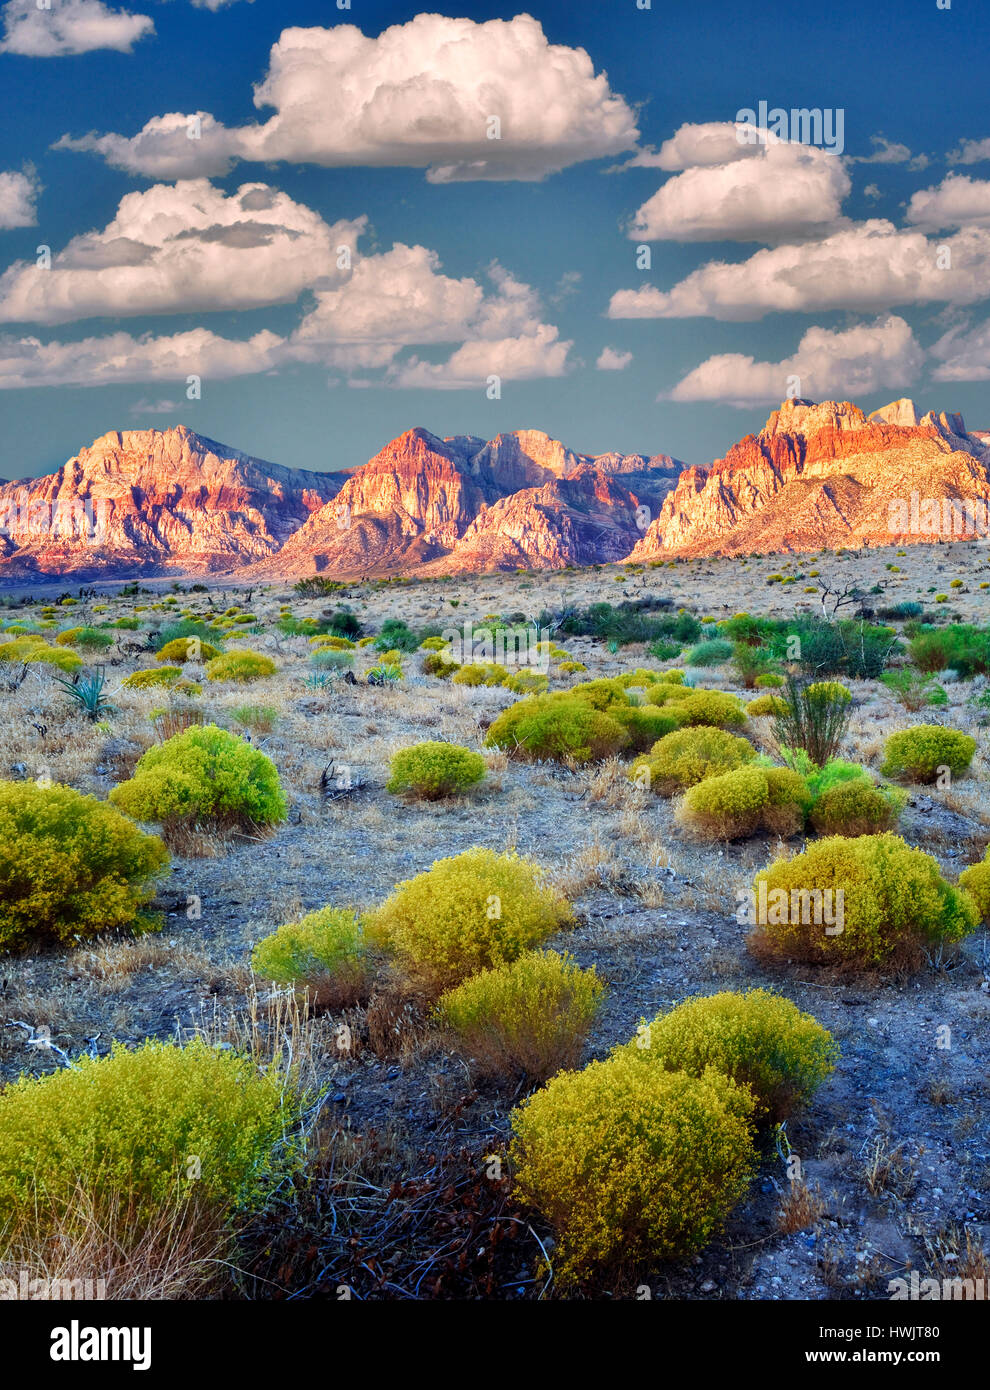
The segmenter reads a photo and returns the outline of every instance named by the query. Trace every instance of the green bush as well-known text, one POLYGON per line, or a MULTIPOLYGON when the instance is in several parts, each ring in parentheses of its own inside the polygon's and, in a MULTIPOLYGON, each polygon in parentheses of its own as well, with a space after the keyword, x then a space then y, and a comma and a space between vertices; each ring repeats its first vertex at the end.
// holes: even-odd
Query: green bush
POLYGON ((845 688, 832 682, 803 683, 790 674, 787 679, 787 693, 784 710, 773 716, 772 734, 779 747, 794 750, 804 750, 815 766, 821 766, 834 758, 849 726, 851 715, 851 701, 845 688))
POLYGON ((744 993, 728 992, 688 1000, 640 1027, 635 1039, 615 1050, 672 1072, 683 1072, 699 1078, 711 1066, 754 1094, 759 1119, 779 1123, 800 1107, 805 1106, 834 1069, 839 1051, 829 1032, 789 1000, 759 988, 744 993))
POLYGON ((513 961, 524 952, 541 944, 550 934, 573 922, 573 912, 566 900, 548 885, 539 866, 514 854, 503 854, 477 847, 456 856, 435 861, 431 869, 399 884, 375 916, 375 933, 393 949, 411 976, 436 995, 483 969, 513 961))
POLYGON ((233 708, 230 712, 231 720, 240 726, 260 735, 271 733, 280 719, 280 710, 272 706, 246 704, 233 708))
POLYGON ((692 726, 708 726, 717 728, 742 727, 746 721, 746 712, 740 701, 733 695, 711 690, 693 690, 677 702, 679 711, 683 714, 685 723, 692 726))
POLYGON ((594 969, 582 970, 571 957, 551 951, 527 952, 516 960, 476 974, 442 996, 438 1006, 439 1018, 453 1036, 457 1049, 470 1059, 475 1074, 516 1082, 523 1079, 539 1084, 561 1069, 578 1065, 589 1031, 603 1000, 604 988, 594 969))
POLYGON ((528 669, 522 669, 510 673, 502 682, 503 687, 517 694, 543 693, 548 689, 549 679, 546 674, 528 669))
POLYGON ((350 650, 335 648, 321 648, 312 651, 309 655, 309 664, 313 670, 339 672, 350 670, 355 662, 353 654, 350 650))
POLYGON ((976 742, 974 738, 959 731, 936 725, 919 724, 888 736, 885 745, 885 759, 882 769, 884 775, 902 778, 919 783, 934 783, 943 768, 947 768, 953 777, 963 776, 967 772, 976 749, 976 742))
POLYGON ((485 762, 481 755, 458 745, 435 741, 425 741, 394 753, 390 765, 390 776, 386 790, 392 793, 410 793, 423 799, 434 800, 462 793, 483 780, 486 772, 485 762))
POLYGON ((909 643, 909 651, 912 662, 924 673, 935 674, 946 669, 954 669, 964 678, 990 673, 990 632, 965 624, 952 624, 938 629, 924 624, 909 643))
POLYGON ((755 750, 746 739, 706 726, 676 731, 661 738, 646 757, 637 759, 630 771, 630 777, 641 785, 645 784, 662 796, 671 796, 713 776, 739 768, 756 758, 755 750))
POLYGON ((37 1079, 22 1077, 0 1092, 0 1225, 31 1217, 38 1208, 54 1216, 71 1208, 80 1184, 99 1212, 118 1205, 133 1223, 153 1222, 176 1196, 190 1196, 224 1214, 231 1208, 250 1208, 258 1203, 289 1149, 284 1140, 296 1113, 274 1069, 263 1075, 248 1059, 210 1047, 198 1038, 183 1047, 151 1040, 131 1052, 118 1042, 110 1055, 96 1060, 82 1055, 72 1067, 37 1079))
POLYGON ((181 667, 168 665, 157 668, 139 670, 126 677, 121 684, 126 688, 141 689, 163 687, 171 688, 189 695, 202 693, 202 688, 199 684, 184 678, 181 667))
POLYGON ((778 674, 771 672, 766 672, 757 676, 754 681, 754 687, 758 689, 777 689, 785 685, 785 678, 778 674))
POLYGON ((568 698, 581 699, 600 712, 608 711, 617 706, 623 708, 631 704, 621 678, 601 678, 590 681, 582 682, 570 687, 567 693, 568 698))
POLYGON ((442 680, 448 679, 461 669, 458 663, 446 660, 439 651, 428 650, 421 663, 421 669, 425 675, 433 675, 442 680))
POLYGON ((936 860, 892 834, 852 837, 834 836, 811 843, 804 853, 785 861, 778 861, 755 876, 756 924, 749 941, 757 953, 819 963, 844 961, 857 965, 917 968, 927 948, 961 940, 978 921, 971 899, 943 879, 936 860), (821 897, 827 889, 833 894, 831 912, 836 920, 829 924, 829 900, 821 897))
POLYGON ((647 703, 661 707, 666 707, 674 703, 678 703, 693 693, 692 689, 681 682, 670 681, 669 675, 662 681, 646 688, 644 697, 647 703))
POLYGON ((806 688, 808 696, 814 698, 818 697, 829 700, 834 700, 844 704, 852 701, 852 692, 839 681, 821 681, 809 684, 806 688))
POLYGON ((647 1269, 658 1259, 684 1257, 703 1247, 744 1195, 757 1164, 750 1135, 754 1105, 751 1094, 711 1068, 700 1078, 646 1066, 636 1057, 617 1056, 575 1072, 562 1072, 512 1113, 515 1138, 511 1149, 518 1196, 541 1211, 556 1229, 558 1244, 553 1267, 562 1285, 624 1263, 647 1269))
POLYGON ((492 723, 485 740, 486 746, 504 748, 510 756, 532 760, 591 762, 614 756, 625 746, 628 736, 622 726, 607 713, 597 710, 584 699, 571 697, 571 691, 557 695, 535 695, 518 702, 501 713, 492 723))
POLYGON ((492 662, 463 664, 453 676, 453 683, 472 687, 483 686, 501 686, 510 674, 505 666, 492 662))
POLYGON ((268 757, 235 735, 210 724, 192 726, 141 755, 133 777, 111 790, 109 800, 137 820, 158 822, 167 827, 211 825, 222 827, 263 826, 285 821, 288 809, 275 766, 268 757))
POLYGON ((104 650, 113 644, 113 639, 110 634, 97 628, 86 626, 80 626, 62 631, 55 639, 56 645, 61 646, 77 646, 85 649, 104 650))
POLYGON ((174 639, 158 649, 156 660, 164 663, 209 662, 220 655, 220 648, 194 635, 174 639))
POLYGON ((686 659, 688 665, 698 667, 712 667, 724 664, 733 656, 733 647, 730 642, 717 639, 714 639, 700 643, 687 654, 686 659))
POLYGON ((662 737, 682 727, 684 720, 674 706, 663 708, 647 704, 640 706, 612 706, 608 714, 627 732, 627 750, 638 754, 647 751, 662 737))
POLYGON ((778 696, 769 693, 757 697, 747 703, 746 712, 749 717, 761 717, 785 715, 789 708, 786 701, 778 696))
POLYGON ((160 840, 144 833, 108 805, 63 785, 41 786, 31 782, 0 782, 0 948, 20 947, 35 936, 66 942, 87 938, 101 931, 157 926, 142 913, 155 894, 155 883, 167 870, 168 854, 160 840))
POLYGON ((197 619, 184 619, 164 625, 156 632, 151 634, 150 640, 153 647, 157 652, 174 641, 191 638, 216 645, 222 639, 213 625, 197 619))
POLYGON ((990 847, 982 861, 965 869, 959 876, 959 884, 969 895, 975 906, 981 920, 986 921, 990 916, 990 847))
POLYGON ((748 837, 761 829, 786 837, 803 829, 806 803, 810 800, 803 780, 797 773, 785 768, 774 769, 751 764, 703 780, 687 790, 678 812, 678 819, 691 831, 704 838, 731 840, 748 837))
POLYGON ((936 681, 934 675, 926 675, 905 667, 883 673, 881 680, 894 697, 905 709, 914 712, 926 707, 946 706, 948 702, 948 695, 944 687, 936 681))
POLYGON ((810 812, 811 822, 818 834, 856 836, 881 833, 895 829, 900 815, 907 801, 907 793, 894 787, 875 786, 868 776, 860 776, 840 783, 823 792, 815 801, 810 812))
POLYGON ((306 990, 311 1004, 318 1009, 341 1009, 363 1001, 370 992, 373 974, 369 944, 365 936, 365 918, 356 912, 327 906, 304 916, 300 921, 285 924, 255 945, 252 952, 252 968, 258 976, 281 986, 295 985, 306 990))
POLYGON ((240 650, 219 655, 208 662, 205 669, 207 678, 212 681, 233 681, 245 683, 275 675, 277 668, 275 662, 265 655, 248 650, 240 650))

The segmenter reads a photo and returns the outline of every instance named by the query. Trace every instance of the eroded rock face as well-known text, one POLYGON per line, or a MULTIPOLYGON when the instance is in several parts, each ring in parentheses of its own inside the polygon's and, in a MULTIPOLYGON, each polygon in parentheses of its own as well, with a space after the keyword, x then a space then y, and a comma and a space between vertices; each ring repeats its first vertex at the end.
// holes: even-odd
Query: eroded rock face
POLYGON ((170 429, 109 432, 50 476, 11 482, 0 487, 0 574, 8 577, 69 574, 92 577, 173 570, 192 573, 229 571, 277 553, 284 543, 341 485, 338 476, 282 468, 251 457, 178 426, 170 429))
POLYGON ((772 413, 763 430, 740 441, 708 469, 686 469, 630 558, 647 559, 662 554, 737 553, 931 541, 931 530, 913 524, 912 499, 947 499, 979 505, 990 499, 989 455, 984 438, 967 433, 961 415, 931 412, 920 418, 913 401, 900 400, 868 416, 851 403, 791 401, 772 413))

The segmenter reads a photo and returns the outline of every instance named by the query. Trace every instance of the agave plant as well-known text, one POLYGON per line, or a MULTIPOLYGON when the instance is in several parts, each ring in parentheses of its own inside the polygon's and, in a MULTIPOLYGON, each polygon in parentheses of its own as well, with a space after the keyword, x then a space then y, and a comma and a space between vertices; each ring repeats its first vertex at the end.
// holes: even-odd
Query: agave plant
POLYGON ((383 663, 369 669, 367 673, 367 681, 369 685, 384 686, 393 686, 402 679, 403 674, 401 666, 397 663, 383 663))
POLYGON ((116 708, 103 692, 106 681, 105 667, 98 667, 92 672, 80 672, 70 679, 66 677, 56 677, 56 683, 62 687, 80 712, 84 713, 94 722, 116 713, 116 708))

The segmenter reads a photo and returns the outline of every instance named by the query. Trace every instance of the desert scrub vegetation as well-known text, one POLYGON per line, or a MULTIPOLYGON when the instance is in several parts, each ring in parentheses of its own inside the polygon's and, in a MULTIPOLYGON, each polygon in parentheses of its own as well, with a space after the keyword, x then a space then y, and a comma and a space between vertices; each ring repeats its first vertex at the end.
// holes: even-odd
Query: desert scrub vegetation
POLYGON ((684 791, 707 778, 740 768, 755 759, 756 751, 747 739, 710 727, 702 726, 679 730, 664 736, 654 745, 649 754, 634 761, 628 776, 639 785, 652 790, 661 796, 668 797, 684 791))
POLYGON ((0 947, 11 950, 33 940, 71 942, 107 930, 150 929, 158 923, 144 911, 169 863, 168 853, 160 840, 143 832, 112 807, 66 786, 0 782, 0 947))
POLYGON ((276 673, 277 667, 274 661, 263 654, 248 650, 242 649, 236 651, 220 654, 208 661, 205 668, 207 679, 211 681, 231 681, 241 683, 246 683, 272 676, 276 673))
POLYGON ((637 753, 645 752, 664 736, 682 727, 685 720, 674 707, 664 708, 649 704, 627 707, 611 706, 608 713, 626 732, 626 751, 637 753))
POLYGON ((909 712, 916 712, 927 707, 945 707, 948 703, 948 695, 945 689, 937 680, 935 674, 927 674, 905 667, 901 667, 885 672, 880 678, 882 683, 897 701, 909 712))
MULTIPOLYGON (((733 695, 718 691, 688 689, 687 693, 675 698, 677 712, 686 726, 706 726, 716 728, 742 728, 746 722, 746 711, 741 702, 733 695)), ((667 696, 668 701, 673 697, 667 696)))
POLYGON ((822 766, 835 757, 848 729, 851 716, 851 697, 847 689, 835 682, 808 682, 800 680, 791 674, 787 677, 786 695, 781 697, 785 708, 773 715, 772 732, 778 747, 804 751, 815 765, 822 766))
POLYGON ((977 925, 979 915, 969 895, 945 881, 936 860, 892 833, 854 837, 834 836, 811 843, 804 852, 788 860, 779 860, 757 874, 753 884, 755 925, 748 944, 759 955, 823 964, 830 963, 911 970, 919 968, 927 951, 959 942, 977 925))
POLYGON ((990 849, 989 847, 982 861, 968 867, 959 875, 959 884, 970 896, 982 921, 990 920, 990 849))
POLYGON ((328 906, 306 915, 297 922, 286 923, 254 946, 251 958, 252 968, 259 977, 280 986, 294 986, 308 996, 310 1006, 318 1011, 343 1009, 367 999, 374 977, 374 964, 371 946, 365 934, 366 917, 354 911, 328 906))
POLYGON ((131 1051, 117 1043, 109 1055, 98 1060, 84 1055, 71 1067, 38 1079, 22 1077, 0 1092, 0 1229, 46 1218, 53 1221, 74 1204, 80 1186, 98 1208, 122 1204, 135 1226, 154 1221, 158 1212, 179 1194, 194 1196, 198 1206, 225 1214, 248 1209, 260 1200, 273 1173, 291 1153, 290 1133, 296 1118, 294 1095, 275 1068, 263 1073, 249 1060, 196 1039, 182 1047, 152 1040, 131 1051))
POLYGON ((807 1105, 820 1085, 834 1072, 839 1051, 829 1032, 787 998, 760 988, 743 993, 729 991, 688 1000, 648 1022, 642 1022, 635 1038, 615 1051, 640 1059, 654 1067, 699 1077, 711 1066, 751 1092, 756 1103, 756 1116, 761 1123, 779 1123, 799 1108, 807 1105))
POLYGON ((486 747, 503 748, 511 757, 533 760, 592 762, 615 756, 627 743, 627 734, 621 724, 607 713, 594 707, 588 700, 564 692, 554 695, 535 695, 517 702, 504 711, 492 722, 485 740, 486 747))
POLYGON ((386 788, 391 794, 406 794, 426 800, 436 800, 461 794, 483 781, 486 771, 484 759, 480 754, 458 745, 436 741, 425 741, 395 752, 390 762, 390 775, 386 788))
POLYGON ((799 832, 804 827, 805 815, 811 799, 803 778, 791 769, 750 764, 707 778, 686 790, 677 812, 678 821, 700 838, 726 840, 745 838, 763 830, 786 838, 799 832))
POLYGON ((500 854, 485 848, 474 848, 452 857, 437 860, 430 869, 398 885, 373 917, 373 937, 394 952, 402 969, 428 992, 438 995, 484 969, 512 961, 574 920, 570 903, 549 884, 540 866, 513 853, 500 854))
POLYGON ((144 689, 161 687, 189 694, 202 694, 202 686, 184 677, 181 667, 170 665, 166 665, 156 668, 136 670, 122 680, 122 689, 144 689))
POLYGON ((479 972, 442 996, 437 1007, 438 1020, 448 1031, 457 1050, 469 1059, 474 1074, 515 1084, 523 1079, 539 1085, 558 1071, 579 1064, 589 1031, 603 1001, 604 987, 593 968, 584 971, 569 955, 548 951, 527 952, 514 961, 479 972))
POLYGON ((964 776, 968 770, 976 749, 976 740, 970 735, 938 725, 919 724, 891 735, 886 739, 882 771, 884 775, 919 783, 934 783, 945 769, 952 777, 964 776))
POLYGON ((860 769, 860 774, 827 787, 816 796, 810 812, 810 820, 815 830, 822 836, 838 835, 855 836, 883 833, 894 829, 907 801, 907 793, 901 789, 885 785, 875 785, 870 777, 860 769))
POLYGON ((133 777, 110 791, 109 801, 136 820, 159 823, 169 832, 181 827, 260 827, 284 822, 288 808, 273 761, 239 737, 212 724, 193 725, 158 746, 148 749, 139 759, 133 777))
POLYGON ((159 662, 167 664, 174 663, 184 664, 189 663, 199 663, 204 664, 213 660, 221 655, 220 647, 193 634, 174 638, 158 648, 155 659, 159 662))
POLYGON ((761 717, 775 717, 786 716, 788 709, 787 701, 771 693, 767 693, 754 698, 747 703, 745 707, 747 716, 752 718, 761 717))
POLYGON ((516 1192, 553 1224, 558 1242, 553 1272, 564 1287, 584 1276, 692 1254, 703 1247, 745 1194, 756 1165, 752 1136, 754 1102, 749 1092, 711 1068, 701 1078, 648 1066, 635 1056, 619 1055, 577 1071, 560 1073, 513 1112, 512 1160, 516 1169, 516 1192))

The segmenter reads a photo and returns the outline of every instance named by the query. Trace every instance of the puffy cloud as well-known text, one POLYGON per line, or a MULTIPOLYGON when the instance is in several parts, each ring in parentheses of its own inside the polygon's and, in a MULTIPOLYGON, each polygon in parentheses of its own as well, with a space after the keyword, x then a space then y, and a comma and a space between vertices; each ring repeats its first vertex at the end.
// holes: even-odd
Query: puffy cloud
POLYGON ((936 244, 915 229, 899 230, 888 221, 874 218, 819 241, 762 249, 741 263, 708 262, 665 293, 653 286, 615 292, 608 307, 610 318, 676 318, 706 316, 729 321, 754 320, 772 312, 873 311, 899 305, 936 303, 969 304, 990 296, 990 233, 978 227, 967 228, 936 244))
POLYGON ((345 276, 336 266, 337 245, 353 247, 365 224, 364 218, 327 225, 318 214, 265 184, 245 184, 229 196, 202 179, 125 195, 118 207, 115 219, 103 230, 74 237, 46 270, 27 262, 15 262, 0 278, 0 322, 62 323, 94 316, 132 316, 198 310, 243 309, 294 301, 307 286, 339 284, 345 276))
POLYGON ((430 181, 539 179, 575 163, 622 152, 634 145, 638 134, 633 111, 594 68, 587 51, 549 43, 538 20, 524 14, 509 20, 476 21, 423 13, 370 38, 353 25, 285 29, 271 51, 268 72, 253 94, 256 107, 276 110, 270 120, 239 128, 227 128, 202 112, 202 139, 187 139, 187 116, 178 113, 156 118, 134 137, 90 134, 80 139, 62 138, 61 147, 97 152, 117 167, 158 178, 225 173, 233 160, 306 162, 324 166, 426 167, 430 181))
POLYGON ((267 370, 284 360, 284 342, 274 333, 264 332, 242 341, 221 338, 206 329, 200 328, 184 333, 156 338, 149 334, 138 338, 124 332, 72 342, 43 343, 35 337, 0 337, 0 390, 44 385, 99 386, 142 381, 183 381, 190 374, 219 379, 267 370))
MULTIPOLYGON (((778 140, 762 131, 760 143, 740 147, 753 151, 753 157, 689 168, 668 180, 638 211, 628 233, 633 239, 694 241, 717 240, 774 242, 821 234, 833 229, 841 219, 841 203, 852 185, 840 158, 819 147, 778 140)), ((734 142, 736 126, 726 127, 734 142)))
POLYGON ((41 186, 33 170, 28 169, 22 172, 0 172, 0 229, 13 229, 33 226, 37 224, 36 201, 41 186))
POLYGON ((595 365, 598 370, 617 371, 625 369, 633 359, 633 353, 629 351, 623 351, 606 346, 599 355, 595 365))
POLYGON ((849 156, 849 163, 868 163, 891 164, 906 163, 912 160, 911 150, 904 144, 890 141, 885 137, 877 135, 871 137, 871 143, 874 147, 873 153, 868 156, 849 156))
POLYGON ((990 137, 978 140, 964 139, 958 148, 950 153, 947 158, 949 163, 971 164, 990 160, 990 137))
POLYGON ((990 320, 972 329, 959 326, 948 331, 931 347, 931 355, 941 362, 933 373, 934 379, 952 381, 973 381, 990 380, 990 320))
POLYGON ((393 369, 390 379, 392 386, 408 389, 462 389, 483 388, 490 376, 497 376, 504 381, 561 377, 566 373, 572 341, 559 341, 559 330, 554 326, 540 323, 532 333, 511 338, 466 342, 444 363, 431 363, 413 357, 393 369))
POLYGON ((50 8, 40 8, 36 0, 9 0, 3 10, 4 36, 0 44, 0 52, 41 58, 71 56, 102 49, 130 52, 137 41, 156 32, 151 17, 110 8, 99 0, 50 0, 50 8))
POLYGON ((675 172, 695 167, 708 167, 721 165, 757 155, 761 148, 755 141, 740 138, 741 123, 729 122, 685 123, 657 151, 648 148, 639 151, 621 167, 626 168, 638 167, 657 168, 670 172, 675 172))
POLYGON ((743 407, 762 402, 777 402, 789 394, 820 399, 853 399, 885 387, 901 388, 917 376, 925 356, 906 321, 893 316, 837 332, 813 326, 804 333, 795 355, 779 362, 761 362, 748 355, 735 353, 712 356, 686 375, 665 398, 683 402, 712 401, 743 407))
POLYGON ((906 215, 908 220, 926 232, 948 227, 979 226, 990 226, 990 182, 977 180, 963 174, 950 174, 936 187, 918 191, 912 195, 906 215))

